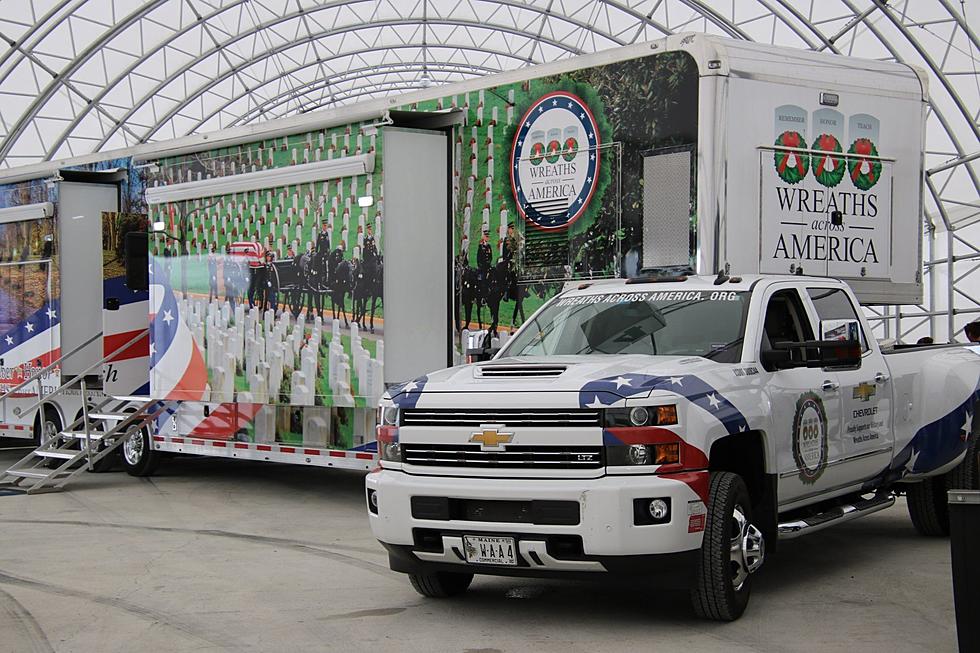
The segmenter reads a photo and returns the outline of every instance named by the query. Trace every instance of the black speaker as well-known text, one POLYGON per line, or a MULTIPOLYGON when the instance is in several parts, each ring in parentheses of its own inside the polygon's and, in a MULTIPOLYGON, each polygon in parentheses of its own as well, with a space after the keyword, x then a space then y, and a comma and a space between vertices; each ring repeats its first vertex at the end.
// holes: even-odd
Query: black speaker
POLYGON ((148 233, 132 231, 125 234, 125 252, 126 286, 133 291, 148 291, 149 254, 148 247, 148 233))

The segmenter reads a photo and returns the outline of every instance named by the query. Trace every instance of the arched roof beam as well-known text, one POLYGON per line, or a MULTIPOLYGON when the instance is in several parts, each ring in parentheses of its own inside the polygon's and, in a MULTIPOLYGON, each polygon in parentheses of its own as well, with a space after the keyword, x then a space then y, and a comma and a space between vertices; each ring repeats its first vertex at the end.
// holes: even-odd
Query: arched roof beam
MULTIPOLYGON (((415 20, 399 19, 390 19, 326 30, 309 36, 319 39, 360 30, 369 27, 395 27, 418 24, 415 20)), ((506 26, 488 24, 472 21, 429 19, 428 23, 505 32, 515 36, 534 38, 525 32, 506 26)), ((145 97, 150 98, 184 73, 191 69, 203 59, 212 55, 219 48, 215 47, 196 59, 189 62, 157 84, 145 97)), ((142 138, 140 142, 147 142, 175 113, 171 109, 165 117, 152 126, 142 138)), ((574 54, 582 54, 581 50, 551 39, 541 40, 558 49, 574 54)), ((118 125, 106 134, 99 142, 95 149, 99 149, 118 131, 118 125)), ((144 104, 141 102, 132 108, 120 119, 119 123, 124 123, 144 104)), ((249 33, 243 33, 222 44, 221 47, 225 47, 229 44, 245 37, 249 33)), ((176 106, 184 105, 199 96, 200 92, 195 92, 194 96, 176 106)), ((277 22, 286 19, 280 18, 277 22)))
MULTIPOLYGON (((306 98, 312 94, 327 89, 338 81, 338 79, 322 80, 301 89, 289 89, 269 98, 260 105, 255 106, 245 114, 227 126, 232 127, 247 123, 252 119, 291 100, 306 98)), ((445 67, 438 62, 426 64, 419 63, 405 64, 383 68, 374 67, 351 71, 351 75, 340 80, 349 82, 351 78, 362 79, 366 80, 377 77, 391 74, 421 72, 426 71, 440 73, 459 73, 460 71, 450 67, 445 67)), ((314 100, 309 100, 311 104, 317 104, 312 108, 300 108, 298 113, 305 113, 322 107, 325 103, 314 100)), ((399 80, 406 88, 418 86, 418 80, 399 80)), ((341 89, 333 93, 335 100, 329 104, 335 104, 346 89, 341 89)), ((472 71, 472 77, 480 77, 487 73, 472 71)), ((273 118, 279 118, 284 116, 278 115, 273 118)))
MULTIPOLYGON (((229 128, 249 122, 258 113, 263 113, 270 108, 275 108, 291 94, 295 97, 307 96, 312 89, 321 90, 339 81, 345 81, 352 76, 364 75, 373 71, 379 71, 378 74, 388 74, 400 72, 421 72, 426 69, 437 72, 479 76, 500 72, 499 70, 470 64, 456 64, 437 61, 426 64, 411 62, 384 65, 383 70, 378 65, 349 70, 340 75, 324 80, 320 80, 309 86, 300 89, 292 88, 270 97, 261 103, 251 108, 245 113, 224 127, 229 128)), ((195 125, 191 134, 245 95, 239 94, 212 111, 195 125)), ((275 83, 290 73, 297 73, 302 69, 298 67, 267 81, 265 85, 275 83)), ((313 62, 301 67, 306 68, 314 66, 318 62, 313 62)))
MULTIPOLYGON (((85 98, 71 83, 70 76, 115 37, 165 2, 167 0, 152 0, 130 13, 93 41, 82 52, 75 56, 65 68, 54 75, 53 79, 29 106, 27 110, 9 131, 0 146, 0 160, 4 159, 24 131, 32 124, 39 111, 53 96, 62 85, 70 89, 75 93, 85 98)), ((118 120, 113 132, 122 126, 118 120)))
MULTIPOLYGON (((340 53, 328 58, 302 64, 271 78, 246 92, 252 92, 276 82, 290 74, 294 74, 306 68, 346 57, 354 57, 376 51, 374 48, 364 48, 340 53)), ((523 62, 523 58, 515 54, 499 50, 447 44, 429 47, 430 51, 445 49, 476 53, 505 58, 523 62)), ((196 123, 191 133, 243 96, 244 92, 229 99, 224 103, 201 120, 196 123)), ((455 64, 451 62, 435 62, 438 64, 463 66, 490 74, 501 72, 501 70, 472 64, 455 64)), ((300 40, 286 44, 266 53, 262 58, 251 60, 242 67, 261 61, 267 56, 272 56, 281 49, 288 49, 304 42, 300 40)), ((385 48, 392 51, 407 49, 420 49, 422 45, 412 43, 385 48)), ((227 71, 220 78, 216 78, 209 86, 216 84, 231 76, 231 72, 227 71)), ((196 97, 181 104, 182 108, 196 97)), ((205 92, 209 89, 201 89, 201 93, 205 92)), ((238 124, 239 120, 231 125, 238 124)))
MULTIPOLYGON (((99 103, 110 92, 120 84, 122 80, 131 74, 148 59, 172 44, 176 40, 181 38, 194 29, 200 27, 201 22, 205 22, 248 1, 249 0, 238 0, 232 4, 226 5, 206 15, 202 16, 202 20, 195 20, 179 30, 172 32, 169 37, 157 44, 128 66, 109 83, 104 86, 101 91, 92 98, 92 103, 99 103)), ((77 114, 44 154, 44 160, 51 160, 57 151, 71 135, 80 122, 88 115, 91 107, 87 106, 77 114)), ((79 0, 82 4, 88 0, 79 0)))
MULTIPOLYGON (((254 26, 218 44, 197 56, 173 75, 168 77, 169 82, 201 61, 211 56, 220 49, 257 34, 263 30, 299 17, 305 17, 343 5, 358 4, 372 0, 335 1, 305 9, 301 7, 254 26)), ((615 42, 622 42, 615 36, 602 31, 589 24, 567 16, 547 12, 544 8, 521 4, 515 0, 496 0, 496 3, 510 5, 532 13, 546 15, 615 42)), ((150 57, 192 29, 247 1, 238 0, 234 4, 223 6, 175 33, 145 54, 144 58, 150 57)), ((506 26, 484 24, 477 21, 438 19, 427 19, 428 24, 440 24, 487 29, 496 29, 534 40, 536 35, 506 26)), ((48 149, 44 156, 45 160, 52 158, 89 111, 86 106, 48 149)), ((102 147, 131 116, 133 112, 148 101, 163 86, 159 85, 144 96, 134 109, 126 113, 99 142, 97 148, 102 147)), ((95 101, 103 97, 137 68, 140 62, 136 62, 120 74, 97 95, 95 101)), ((417 25, 421 22, 416 19, 402 19, 395 21, 378 21, 359 24, 358 28, 391 24, 417 25)), ((615 4, 610 5, 668 33, 670 32, 654 21, 647 20, 642 15, 615 4)), ((577 54, 583 52, 551 39, 539 39, 552 46, 577 54)), ((160 120, 149 133, 139 140, 144 142, 159 129, 160 120)), ((156 0, 157 4, 166 0, 156 0)), ((326 31, 320 35, 330 35, 326 31)), ((604 4, 609 4, 607 0, 603 0, 604 4)))

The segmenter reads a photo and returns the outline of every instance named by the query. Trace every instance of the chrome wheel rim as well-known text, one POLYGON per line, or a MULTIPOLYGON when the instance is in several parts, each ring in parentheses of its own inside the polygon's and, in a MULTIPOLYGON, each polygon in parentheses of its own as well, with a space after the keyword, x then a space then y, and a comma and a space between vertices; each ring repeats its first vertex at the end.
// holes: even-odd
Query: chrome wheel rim
POLYGON ((760 530, 748 521, 744 511, 740 505, 736 505, 733 511, 731 520, 730 549, 730 563, 733 588, 737 591, 741 590, 750 574, 758 570, 764 561, 765 549, 764 539, 760 530))
POLYGON ((123 444, 123 454, 127 463, 134 466, 138 464, 143 456, 144 448, 143 432, 138 431, 127 438, 123 444))
POLYGON ((46 418, 42 425, 42 440, 46 442, 54 438, 60 434, 60 426, 52 419, 48 419, 46 418))

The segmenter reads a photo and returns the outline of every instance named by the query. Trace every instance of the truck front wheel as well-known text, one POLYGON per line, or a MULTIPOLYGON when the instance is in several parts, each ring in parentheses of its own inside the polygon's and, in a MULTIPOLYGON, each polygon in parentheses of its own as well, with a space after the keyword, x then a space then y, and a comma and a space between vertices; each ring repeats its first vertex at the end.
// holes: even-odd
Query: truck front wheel
POLYGON ((714 472, 711 476, 708 511, 696 581, 691 597, 695 613, 702 618, 721 621, 733 621, 742 615, 749 600, 752 573, 759 569, 764 561, 765 545, 762 533, 752 522, 752 507, 750 495, 742 478, 736 474, 728 472, 714 472))
POLYGON ((413 587, 420 595, 431 598, 446 598, 461 594, 467 590, 473 579, 473 574, 469 573, 437 572, 426 574, 410 574, 409 578, 413 587))

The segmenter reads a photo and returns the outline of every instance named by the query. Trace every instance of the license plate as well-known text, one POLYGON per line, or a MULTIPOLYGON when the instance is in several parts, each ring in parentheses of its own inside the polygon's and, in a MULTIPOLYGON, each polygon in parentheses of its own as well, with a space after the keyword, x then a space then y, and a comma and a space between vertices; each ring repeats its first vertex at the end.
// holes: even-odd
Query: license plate
POLYGON ((473 564, 502 565, 517 566, 515 539, 511 537, 467 536, 463 537, 466 561, 473 564))

